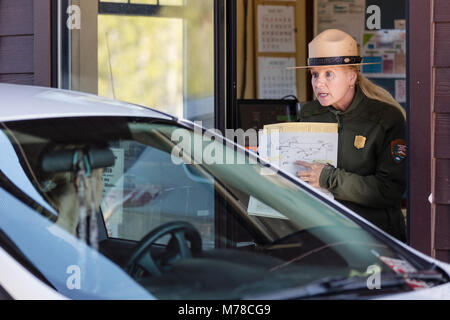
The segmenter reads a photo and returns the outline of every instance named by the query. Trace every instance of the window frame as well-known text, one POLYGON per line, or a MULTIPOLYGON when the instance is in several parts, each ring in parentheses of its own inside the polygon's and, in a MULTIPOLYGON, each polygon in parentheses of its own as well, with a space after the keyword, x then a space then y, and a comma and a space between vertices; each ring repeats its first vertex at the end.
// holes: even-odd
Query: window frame
POLYGON ((146 4, 130 3, 130 0, 126 3, 122 3, 102 1, 98 0, 98 14, 105 14, 135 16, 156 16, 160 17, 160 11, 164 11, 165 14, 164 17, 177 18, 183 18, 185 15, 185 11, 184 6, 178 5, 163 5, 159 4, 159 0, 157 0, 157 4, 146 4))

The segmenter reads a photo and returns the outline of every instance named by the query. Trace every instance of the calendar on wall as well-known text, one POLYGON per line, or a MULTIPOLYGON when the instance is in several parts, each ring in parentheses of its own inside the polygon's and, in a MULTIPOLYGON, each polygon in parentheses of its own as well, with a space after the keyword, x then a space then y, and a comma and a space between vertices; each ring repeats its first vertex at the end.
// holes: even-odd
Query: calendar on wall
POLYGON ((286 96, 291 95, 297 96, 296 77, 296 72, 292 69, 286 69, 289 67, 295 67, 296 58, 272 57, 259 57, 258 62, 259 78, 258 76, 259 99, 279 99, 286 96))
POLYGON ((295 10, 294 6, 266 5, 259 5, 257 13, 258 33, 258 52, 280 52, 295 53, 296 51, 295 34, 295 10))
POLYGON ((296 70, 286 68, 296 66, 296 2, 288 1, 277 1, 255 0, 255 11, 256 15, 255 24, 255 55, 257 79, 257 99, 280 99, 292 95, 297 96, 297 91, 296 70))

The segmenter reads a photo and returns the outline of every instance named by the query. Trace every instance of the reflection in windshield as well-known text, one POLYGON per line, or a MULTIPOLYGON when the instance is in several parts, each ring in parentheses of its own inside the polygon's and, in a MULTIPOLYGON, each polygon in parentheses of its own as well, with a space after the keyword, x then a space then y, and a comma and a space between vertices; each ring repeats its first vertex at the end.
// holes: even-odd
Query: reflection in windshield
POLYGON ((26 194, 30 196, 38 202, 48 210, 56 214, 56 211, 50 206, 46 202, 42 197, 37 191, 35 187, 31 184, 25 173, 23 169, 18 163, 19 161, 13 146, 3 131, 0 131, 0 147, 2 151, 2 155, 0 158, 0 167, 3 173, 4 174, 11 179, 12 178, 16 185, 20 187, 26 194))
MULTIPOLYGON (((114 155, 114 162, 100 171, 102 186, 98 203, 101 209, 98 226, 99 255, 85 255, 88 263, 104 258, 126 275, 133 268, 131 275, 140 286, 158 298, 169 299, 237 299, 247 295, 269 293, 275 290, 303 285, 328 277, 366 277, 370 266, 378 266, 382 272, 393 273, 393 267, 386 264, 387 258, 409 263, 392 249, 295 182, 284 178, 258 161, 251 161, 245 153, 231 149, 218 138, 197 137, 198 133, 183 127, 191 138, 192 146, 179 155, 180 163, 173 162, 173 149, 179 141, 172 141, 172 133, 181 127, 171 124, 148 123, 145 119, 111 118, 90 118, 42 120, 8 123, 8 130, 4 131, 15 150, 23 171, 41 196, 35 199, 53 199, 66 193, 49 194, 42 186, 47 177, 42 171, 42 160, 56 146, 65 150, 98 150, 100 145, 114 155), (210 150, 222 150, 223 155, 232 153, 236 163, 227 163, 188 161, 203 158, 206 147, 210 150), (178 225, 193 226, 186 229, 170 229, 178 225), (201 141, 201 148, 194 148, 195 141, 201 141)), ((49 201, 45 204, 57 211, 60 219, 71 221, 70 228, 65 224, 56 224, 80 239, 79 210, 69 210, 71 205, 76 204, 80 190, 69 173, 74 169, 70 166, 60 174, 59 185, 71 188, 72 201, 49 201)), ((47 270, 48 262, 41 266, 44 256, 49 262, 56 256, 65 256, 65 251, 58 247, 39 246, 30 257, 25 244, 23 252, 49 278, 55 277, 53 268, 47 270)), ((9 231, 13 240, 23 244, 28 241, 14 228, 9 231)), ((35 225, 46 230, 52 223, 47 220, 46 225, 35 225)), ((92 232, 92 222, 85 227, 92 232)), ((12 227, 3 223, 1 227, 6 229, 12 227)))
POLYGON ((152 295, 140 287, 113 263, 59 227, 55 227, 55 225, 12 197, 0 187, 0 202, 4 208, 9 208, 1 211, 0 218, 0 228, 18 248, 21 252, 40 272, 45 278, 58 292, 67 297, 74 299, 153 299, 152 295), (75 290, 71 285, 72 269, 79 270, 79 290, 75 290))

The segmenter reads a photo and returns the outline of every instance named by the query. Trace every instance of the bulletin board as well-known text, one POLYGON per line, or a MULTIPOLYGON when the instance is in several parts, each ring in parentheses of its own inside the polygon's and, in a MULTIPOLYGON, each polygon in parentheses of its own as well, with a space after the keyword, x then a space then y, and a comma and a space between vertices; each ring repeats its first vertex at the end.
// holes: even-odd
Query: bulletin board
POLYGON ((296 73, 294 69, 286 69, 289 67, 295 67, 297 64, 296 57, 297 53, 296 34, 297 30, 296 21, 296 2, 288 1, 277 1, 255 0, 255 57, 257 86, 257 99, 281 99, 284 97, 292 95, 297 96, 297 88, 296 73))
POLYGON ((314 0, 314 36, 315 36, 327 29, 339 29, 351 35, 357 42, 360 46, 362 43, 365 25, 366 0, 314 0))
POLYGON ((369 79, 389 91, 396 100, 406 108, 406 30, 405 26, 406 8, 406 0, 387 1, 383 0, 314 0, 314 37, 325 29, 334 28, 340 29, 350 34, 358 43, 363 62, 377 62, 377 64, 363 66, 361 71, 369 79), (380 8, 380 29, 374 30, 369 30, 367 22, 372 14, 367 12, 367 7, 374 5, 380 8))

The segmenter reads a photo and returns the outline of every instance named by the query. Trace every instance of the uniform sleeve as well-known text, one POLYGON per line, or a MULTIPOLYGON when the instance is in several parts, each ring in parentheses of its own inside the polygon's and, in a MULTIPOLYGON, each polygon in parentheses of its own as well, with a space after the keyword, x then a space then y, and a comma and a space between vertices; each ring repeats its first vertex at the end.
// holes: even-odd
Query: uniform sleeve
POLYGON ((406 160, 405 123, 401 117, 391 127, 386 133, 380 154, 379 154, 375 173, 373 175, 363 176, 330 166, 326 166, 322 172, 320 178, 320 183, 321 187, 328 189, 336 199, 353 202, 367 207, 382 208, 397 206, 401 199, 406 187, 406 160))

